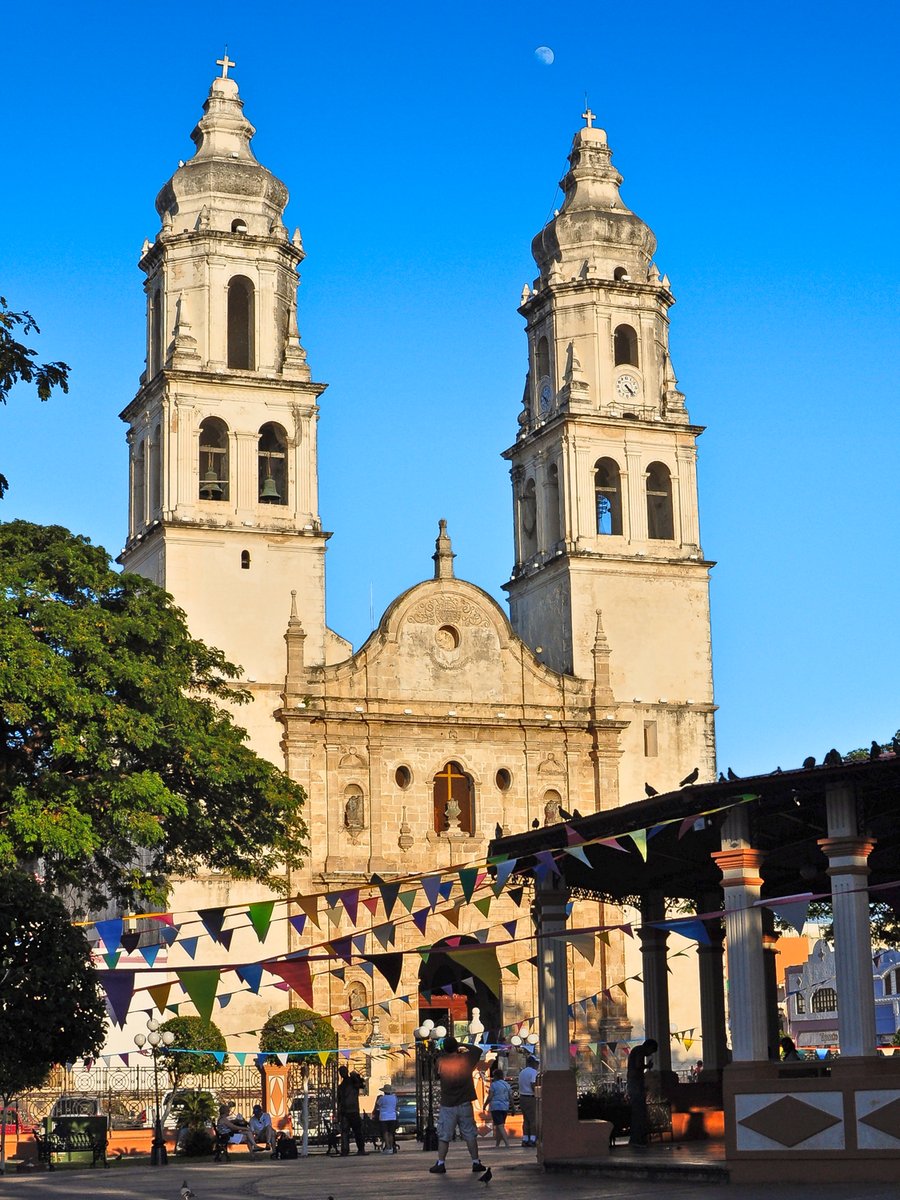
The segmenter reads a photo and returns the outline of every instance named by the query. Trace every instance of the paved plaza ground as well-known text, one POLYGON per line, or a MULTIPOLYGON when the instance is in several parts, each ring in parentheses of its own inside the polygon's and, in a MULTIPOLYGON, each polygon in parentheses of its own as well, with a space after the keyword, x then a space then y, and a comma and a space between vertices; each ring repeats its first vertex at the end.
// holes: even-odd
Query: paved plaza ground
MULTIPOLYGON (((488 1200, 714 1200, 771 1200, 773 1186, 734 1185, 646 1176, 646 1170, 663 1169, 677 1161, 690 1169, 690 1157, 684 1162, 684 1152, 660 1148, 643 1155, 616 1151, 616 1162, 624 1171, 614 1180, 586 1172, 547 1174, 536 1165, 534 1154, 517 1148, 482 1154, 494 1171, 490 1185, 480 1185, 463 1147, 451 1146, 446 1176, 429 1176, 427 1169, 434 1160, 411 1143, 405 1143, 397 1156, 370 1155, 366 1157, 328 1158, 320 1154, 289 1162, 255 1161, 236 1155, 226 1164, 172 1160, 166 1168, 153 1168, 141 1162, 117 1163, 107 1170, 83 1168, 6 1175, 0 1182, 0 1193, 23 1200, 177 1200, 183 1179, 187 1181, 199 1200, 238 1200, 381 1200, 461 1200, 476 1195, 488 1200), (632 1163, 644 1177, 628 1174, 632 1163)), ((826 1184, 827 1170, 812 1166, 808 1186, 779 1186, 777 1200, 896 1200, 896 1185, 826 1184)))

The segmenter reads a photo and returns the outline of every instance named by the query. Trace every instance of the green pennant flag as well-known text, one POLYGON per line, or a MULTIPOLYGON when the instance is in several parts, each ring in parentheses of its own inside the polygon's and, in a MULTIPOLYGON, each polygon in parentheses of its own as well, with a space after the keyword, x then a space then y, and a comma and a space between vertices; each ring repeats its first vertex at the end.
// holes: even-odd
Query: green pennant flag
POLYGON ((104 960, 110 970, 114 970, 118 962, 122 952, 119 950, 109 953, 103 955, 104 960))
POLYGON ((220 970, 216 968, 199 970, 188 969, 175 972, 176 976, 192 1002, 202 1020, 209 1022, 211 1017, 220 976, 220 970))
POLYGON ((493 897, 489 895, 474 902, 474 906, 486 917, 488 917, 493 897))
POLYGON ((495 951, 490 948, 477 948, 479 949, 447 950, 442 951, 450 958, 484 983, 495 996, 500 996, 500 965, 495 951))
POLYGON ((176 1017, 179 1013, 180 1008, 180 1004, 176 1004, 172 1005, 166 1005, 166 1011, 172 1012, 176 1017))
POLYGON ((417 889, 401 893, 400 893, 399 898, 400 902, 408 912, 411 912, 417 893, 417 889))
POLYGON ((271 924, 275 900, 252 902, 248 907, 248 916, 260 942, 264 942, 271 924))
POLYGON ((461 868, 458 873, 461 886, 466 903, 470 902, 475 888, 478 876, 478 872, 477 868, 461 868))
POLYGON ((518 979, 519 977, 519 964, 516 962, 514 962, 506 965, 506 969, 518 979))

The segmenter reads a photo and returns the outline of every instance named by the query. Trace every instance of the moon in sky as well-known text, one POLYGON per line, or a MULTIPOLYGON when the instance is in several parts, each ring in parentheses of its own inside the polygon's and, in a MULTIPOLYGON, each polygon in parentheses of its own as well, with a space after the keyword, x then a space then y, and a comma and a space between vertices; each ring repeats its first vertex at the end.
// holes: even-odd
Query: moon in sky
POLYGON ((550 47, 541 45, 534 52, 536 58, 542 65, 550 65, 554 62, 555 58, 554 52, 550 47))

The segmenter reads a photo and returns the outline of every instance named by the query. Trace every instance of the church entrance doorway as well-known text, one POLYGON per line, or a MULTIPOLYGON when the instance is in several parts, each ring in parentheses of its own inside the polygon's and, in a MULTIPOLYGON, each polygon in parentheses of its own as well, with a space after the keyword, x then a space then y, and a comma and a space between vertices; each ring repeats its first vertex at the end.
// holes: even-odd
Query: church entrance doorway
POLYGON ((477 1008, 486 1041, 497 1041, 502 1021, 502 998, 494 993, 484 980, 483 976, 499 979, 500 971, 495 949, 483 946, 472 936, 456 935, 436 943, 419 969, 419 1001, 418 1024, 430 1019, 437 1025, 443 1025, 461 1041, 469 1039, 468 1027, 477 1008), (467 961, 465 953, 455 958, 452 951, 478 950, 478 962, 467 961))

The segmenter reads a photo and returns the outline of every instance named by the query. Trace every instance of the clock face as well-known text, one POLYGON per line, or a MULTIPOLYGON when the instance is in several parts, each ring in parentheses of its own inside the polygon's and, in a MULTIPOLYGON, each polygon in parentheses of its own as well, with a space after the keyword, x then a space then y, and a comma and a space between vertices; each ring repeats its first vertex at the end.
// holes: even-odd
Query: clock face
POLYGON ((542 416, 546 416, 550 409, 552 398, 552 389, 549 380, 545 380, 541 386, 539 399, 540 403, 540 411, 542 416))
POLYGON ((636 398, 640 391, 640 385, 638 380, 633 376, 629 374, 623 374, 618 377, 616 384, 616 391, 621 398, 628 400, 636 398))

